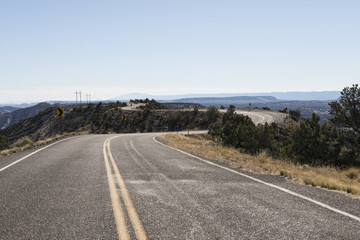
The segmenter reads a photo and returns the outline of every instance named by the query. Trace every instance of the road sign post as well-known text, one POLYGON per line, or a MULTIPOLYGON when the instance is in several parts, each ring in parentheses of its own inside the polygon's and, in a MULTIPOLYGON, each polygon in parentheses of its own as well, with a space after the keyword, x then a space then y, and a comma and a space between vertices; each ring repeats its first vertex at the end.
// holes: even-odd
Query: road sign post
POLYGON ((63 124, 64 112, 64 108, 57 108, 57 114, 59 123, 58 126, 59 124, 60 133, 63 134, 63 124))

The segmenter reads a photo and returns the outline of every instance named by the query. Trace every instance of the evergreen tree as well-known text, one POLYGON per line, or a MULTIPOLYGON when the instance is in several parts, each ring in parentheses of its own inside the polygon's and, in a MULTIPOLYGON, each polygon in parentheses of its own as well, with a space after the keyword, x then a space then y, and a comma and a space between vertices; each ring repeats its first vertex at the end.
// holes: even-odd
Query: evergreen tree
POLYGON ((210 106, 207 110, 207 122, 210 124, 216 122, 218 118, 220 115, 219 111, 218 110, 215 106, 210 106))
POLYGON ((351 87, 345 87, 341 93, 340 100, 329 103, 331 108, 330 113, 332 116, 331 122, 337 126, 352 129, 358 137, 360 134, 360 89, 358 85, 359 84, 355 84, 351 87))
POLYGON ((345 87, 341 93, 340 100, 329 103, 331 108, 330 113, 333 117, 329 121, 336 126, 341 128, 344 132, 344 136, 347 149, 345 151, 346 158, 342 160, 351 165, 360 165, 360 89, 358 84, 353 84, 352 87, 345 87))
POLYGON ((305 164, 328 165, 332 163, 337 162, 340 157, 341 147, 341 143, 338 142, 339 137, 337 129, 325 123, 321 125, 319 123, 320 117, 313 113, 312 118, 300 122, 300 125, 295 127, 294 128, 290 137, 290 144, 288 147, 288 156, 292 158, 301 164, 305 164))

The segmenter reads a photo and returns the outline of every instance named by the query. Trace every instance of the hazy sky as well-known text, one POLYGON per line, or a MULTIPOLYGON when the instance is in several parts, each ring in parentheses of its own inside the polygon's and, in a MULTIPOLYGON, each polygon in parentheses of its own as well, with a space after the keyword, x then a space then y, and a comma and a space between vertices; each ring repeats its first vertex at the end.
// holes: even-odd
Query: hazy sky
POLYGON ((42 1, 32 0, 1 0, 0 5, 0 102, 26 102, 48 100, 74 100, 76 89, 91 94, 93 99, 106 99, 132 92, 161 94, 292 91, 308 91, 339 90, 360 80, 360 1, 337 0, 262 0, 126 0, 103 1, 81 0, 42 1))

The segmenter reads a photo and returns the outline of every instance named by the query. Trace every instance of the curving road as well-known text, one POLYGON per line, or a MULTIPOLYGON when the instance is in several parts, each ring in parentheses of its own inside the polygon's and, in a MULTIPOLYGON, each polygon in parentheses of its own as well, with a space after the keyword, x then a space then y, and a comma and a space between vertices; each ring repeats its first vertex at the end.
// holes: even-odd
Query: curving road
POLYGON ((149 134, 91 135, 70 138, 44 148, 17 153, 0 159, 0 239, 247 239, 358 239, 360 226, 360 200, 350 198, 342 194, 305 186, 288 183, 282 177, 250 174, 240 170, 233 170, 209 161, 201 159, 165 146, 153 139, 161 133, 149 134))
MULTIPOLYGON (((259 124, 263 124, 267 123, 270 124, 274 122, 283 122, 286 117, 286 114, 278 112, 273 111, 253 110, 239 110, 239 109, 235 111, 235 113, 245 115, 250 117, 256 125, 259 124)), ((226 112, 228 110, 219 110, 222 112, 226 112)))
POLYGON ((246 111, 236 110, 235 112, 238 114, 246 115, 250 117, 256 125, 259 124, 271 123, 275 122, 279 122, 283 120, 284 120, 286 115, 282 113, 271 112, 267 111, 246 111))

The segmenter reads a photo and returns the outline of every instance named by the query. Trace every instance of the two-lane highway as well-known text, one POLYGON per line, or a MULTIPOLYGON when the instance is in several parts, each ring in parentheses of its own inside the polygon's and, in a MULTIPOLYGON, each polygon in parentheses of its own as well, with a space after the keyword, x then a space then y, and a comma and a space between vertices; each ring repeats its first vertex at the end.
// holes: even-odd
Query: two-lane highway
MULTIPOLYGON (((270 111, 255 109, 250 110, 249 108, 248 110, 242 109, 238 109, 234 111, 236 112, 234 113, 249 116, 256 125, 259 124, 263 124, 267 123, 270 124, 274 122, 283 122, 286 117, 286 115, 287 114, 274 111, 270 111)), ((228 110, 222 110, 221 109, 219 110, 224 113, 228 110)))
MULTIPOLYGON (((165 146, 153 140, 157 133, 145 134, 99 135, 80 136, 55 144, 32 155, 0 172, 0 239, 161 239, 353 239, 358 239, 360 229, 360 201, 341 194, 289 183, 278 177, 262 175, 255 175, 240 171, 235 171, 214 163, 193 157, 165 146)), ((24 157, 24 152, 0 159, 0 169, 24 157)))
MULTIPOLYGON (((47 148, 0 172, 0 239, 117 239, 116 228, 113 215, 103 154, 103 143, 109 136, 92 135, 73 138, 47 148)), ((0 159, 0 163, 7 162, 5 157, 0 159)), ((9 157, 14 159, 14 155, 9 157)))

